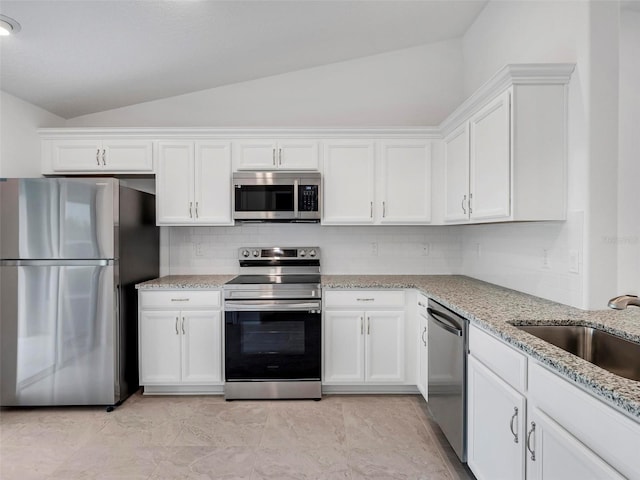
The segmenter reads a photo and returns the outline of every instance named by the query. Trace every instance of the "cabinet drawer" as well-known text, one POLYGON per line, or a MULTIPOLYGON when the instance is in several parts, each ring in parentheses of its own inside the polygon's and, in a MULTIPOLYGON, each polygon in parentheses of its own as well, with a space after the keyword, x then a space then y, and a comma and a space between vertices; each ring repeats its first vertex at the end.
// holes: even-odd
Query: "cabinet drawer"
POLYGON ((527 359, 524 355, 516 351, 501 341, 484 332, 471 324, 469 331, 469 346, 470 354, 483 363, 497 375, 514 388, 520 392, 524 392, 526 388, 526 379, 527 359))
POLYGON ((418 314, 426 318, 428 318, 428 314, 427 310, 428 306, 428 297, 421 293, 418 293, 417 300, 417 310, 418 314))
POLYGON ((219 307, 221 304, 221 295, 220 291, 208 291, 204 290, 200 291, 190 290, 168 290, 163 291, 139 291, 140 305, 141 309, 158 308, 171 308, 178 309, 198 307, 219 307))
POLYGON ((330 308, 336 307, 343 308, 347 308, 352 307, 362 309, 395 307, 404 308, 405 300, 404 291, 383 291, 361 290, 347 290, 343 291, 329 291, 324 294, 325 307, 330 308))

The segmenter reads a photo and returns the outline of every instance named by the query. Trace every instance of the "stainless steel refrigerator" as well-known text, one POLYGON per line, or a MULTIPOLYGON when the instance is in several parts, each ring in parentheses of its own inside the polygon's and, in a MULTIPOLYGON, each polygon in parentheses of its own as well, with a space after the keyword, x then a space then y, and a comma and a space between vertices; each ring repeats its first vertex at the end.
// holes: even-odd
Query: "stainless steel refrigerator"
POLYGON ((79 178, 0 179, 0 398, 2 406, 68 405, 117 405, 138 388, 137 335, 137 297, 135 283, 159 276, 159 231, 155 223, 155 199, 153 195, 121 186, 117 178, 79 178))

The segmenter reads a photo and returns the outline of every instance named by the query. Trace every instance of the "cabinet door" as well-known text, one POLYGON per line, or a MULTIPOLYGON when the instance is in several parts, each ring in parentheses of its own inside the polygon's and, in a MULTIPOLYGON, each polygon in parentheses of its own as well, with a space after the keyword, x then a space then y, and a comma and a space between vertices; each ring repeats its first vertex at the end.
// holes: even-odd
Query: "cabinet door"
POLYGON ((277 161, 279 169, 300 170, 318 170, 318 142, 311 140, 280 140, 278 144, 277 161))
POLYGON ((67 171, 85 171, 89 172, 103 170, 103 160, 106 164, 106 152, 102 152, 100 140, 94 139, 70 139, 68 140, 56 140, 52 142, 53 154, 53 170, 62 172, 67 171))
POLYGON ((414 141, 386 141, 381 143, 381 194, 378 200, 380 208, 378 217, 381 223, 410 224, 425 224, 430 222, 431 216, 431 146, 430 142, 414 141))
POLYGON ((364 354, 363 350, 364 324, 364 312, 352 311, 324 311, 324 383, 358 383, 364 381, 364 354))
POLYGON ((328 141, 324 146, 323 211, 322 224, 371 224, 374 220, 374 168, 375 162, 373 142, 365 141, 328 141))
POLYGON ((231 148, 229 142, 196 142, 195 149, 195 177, 194 215, 196 223, 220 225, 229 225, 233 223, 231 213, 231 179, 232 173, 231 148))
POLYGON ((139 365, 140 381, 141 385, 152 384, 175 384, 181 381, 181 337, 179 328, 180 316, 180 311, 141 311, 139 327, 139 365))
POLYGON ((418 342, 419 340, 418 349, 418 359, 419 363, 417 371, 418 373, 417 386, 426 401, 427 398, 428 367, 428 352, 427 350, 428 346, 427 341, 428 337, 427 330, 427 318, 419 312, 418 314, 418 342))
POLYGON ((278 157, 277 156, 277 145, 275 140, 249 140, 237 142, 237 153, 238 157, 237 166, 238 170, 272 170, 277 168, 278 157))
MULTIPOLYGON (((592 451, 540 410, 534 407, 529 409, 528 415, 527 460, 527 478, 538 480, 562 480, 566 479, 597 480, 605 479, 614 480, 625 478, 592 451)), ((586 417, 585 422, 590 421, 586 417)))
POLYGON ((525 443, 525 398, 502 380, 471 355, 468 358, 468 423, 467 427, 468 437, 468 464, 478 480, 507 479, 525 479, 524 449, 525 443))
POLYGON ((365 382, 400 382, 404 381, 405 350, 404 345, 405 340, 404 331, 404 312, 388 311, 390 312, 366 312, 365 341, 365 382))
POLYGON ((510 178, 511 172, 510 135, 510 92, 508 91, 490 103, 470 119, 470 219, 486 219, 503 218, 510 216, 511 183, 510 178))
POLYGON ((156 183, 157 221, 159 225, 177 224, 191 224, 194 220, 194 142, 160 142, 158 146, 159 156, 156 183))
POLYGON ((112 171, 128 171, 153 172, 153 150, 151 141, 123 139, 103 140, 102 147, 105 152, 106 161, 104 166, 105 170, 112 171))
POLYGON ((445 209, 444 220, 448 222, 456 222, 467 221, 469 217, 469 136, 468 125, 465 121, 464 125, 457 129, 444 139, 445 157, 445 209))
POLYGON ((222 360, 221 311, 182 311, 180 327, 182 335, 182 381, 186 383, 220 383, 222 379, 222 360))

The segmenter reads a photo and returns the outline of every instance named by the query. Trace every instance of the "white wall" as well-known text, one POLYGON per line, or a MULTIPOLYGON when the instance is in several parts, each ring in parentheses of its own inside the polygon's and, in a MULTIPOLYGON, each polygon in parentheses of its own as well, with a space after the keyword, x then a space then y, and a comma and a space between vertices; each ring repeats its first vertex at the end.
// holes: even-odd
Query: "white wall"
POLYGON ((619 120, 618 206, 618 234, 615 242, 618 247, 618 292, 640 295, 640 214, 638 210, 640 205, 640 80, 640 10, 621 10, 620 53, 619 120))
POLYGON ((36 132, 38 127, 57 127, 64 126, 64 119, 0 90, 0 177, 41 177, 41 162, 40 140, 36 132))
POLYGON ((163 274, 187 274, 238 273, 237 251, 242 246, 319 246, 322 250, 322 272, 326 274, 447 274, 456 273, 460 268, 461 246, 459 238, 453 231, 453 227, 431 227, 409 226, 403 227, 381 226, 322 226, 318 224, 247 224, 233 227, 167 227, 170 247, 164 260, 163 274))
POLYGON ((451 40, 333 64, 216 88, 70 119, 67 126, 203 126, 278 127, 297 126, 320 127, 347 126, 415 126, 436 125, 463 101, 462 49, 460 40, 451 40))

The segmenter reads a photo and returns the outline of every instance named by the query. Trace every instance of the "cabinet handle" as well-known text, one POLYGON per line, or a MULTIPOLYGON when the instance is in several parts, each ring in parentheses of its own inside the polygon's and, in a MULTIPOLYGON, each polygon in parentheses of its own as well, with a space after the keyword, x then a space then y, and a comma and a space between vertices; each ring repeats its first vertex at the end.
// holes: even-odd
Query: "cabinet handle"
POLYGON ((465 194, 461 203, 461 206, 464 214, 465 214, 466 216, 467 212, 465 208, 465 203, 467 198, 466 194, 465 194))
POLYGON ((280 147, 279 152, 279 164, 281 167, 282 163, 282 150, 280 147))
POLYGON ((193 202, 189 202, 189 212, 190 218, 193 218, 192 210, 193 206, 193 202))
POLYGON ((179 335, 179 331, 178 326, 179 319, 180 318, 176 317, 175 327, 176 333, 176 335, 179 335))
POLYGON ((182 332, 183 334, 187 333, 185 331, 185 319, 186 318, 182 317, 182 321, 181 326, 182 332))
POLYGON ((371 201, 370 204, 370 218, 373 219, 373 201, 371 201))
POLYGON ((511 418, 510 425, 510 430, 512 434, 514 437, 514 443, 518 443, 518 436, 517 432, 515 432, 513 428, 514 426, 514 422, 518 415, 518 408, 514 406, 514 412, 511 418))
POLYGON ((100 153, 100 149, 97 149, 96 154, 96 161, 98 166, 100 166, 100 162, 99 157, 100 153))
POLYGON ((386 216, 386 203, 384 200, 382 203, 383 213, 382 217, 383 216, 384 219, 386 216))
POLYGON ((469 200, 468 204, 469 210, 469 214, 471 214, 473 213, 472 206, 472 201, 473 195, 471 192, 469 195, 469 200))
POLYGON ((370 302, 375 300, 375 298, 357 298, 356 300, 359 302, 370 302))
POLYGON ((527 436, 526 446, 527 450, 531 453, 531 460, 535 462, 535 452, 531 447, 531 438, 535 430, 536 425, 535 422, 531 422, 531 428, 527 436))
POLYGON ((370 317, 367 317, 367 335, 370 335, 370 317))
POLYGON ((104 148, 102 151, 102 162, 103 166, 106 166, 106 161, 105 157, 106 155, 106 151, 104 148))
POLYGON ((427 344, 425 337, 427 329, 426 325, 421 336, 423 343, 426 348, 427 344))
POLYGON ((198 211, 199 203, 197 200, 195 203, 195 212, 196 218, 199 218, 199 213, 198 211))
POLYGON ((276 166, 276 150, 274 147, 272 150, 272 155, 273 165, 276 166))
POLYGON ((360 325, 361 335, 365 334, 364 333, 364 321, 363 317, 360 317, 360 325))

